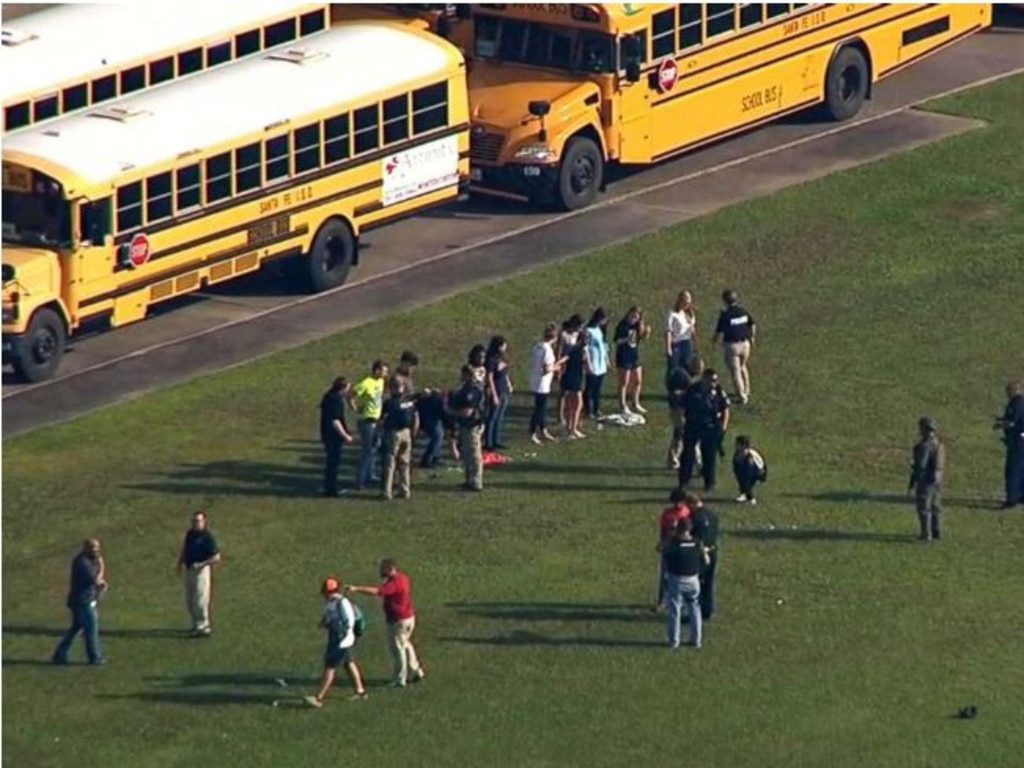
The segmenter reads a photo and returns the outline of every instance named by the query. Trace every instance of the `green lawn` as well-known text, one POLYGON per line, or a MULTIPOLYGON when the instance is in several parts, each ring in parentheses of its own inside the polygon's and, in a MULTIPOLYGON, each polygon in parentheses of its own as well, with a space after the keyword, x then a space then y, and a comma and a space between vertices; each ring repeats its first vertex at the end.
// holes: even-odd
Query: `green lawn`
POLYGON ((4 443, 3 481, 3 765, 64 766, 552 765, 851 766, 1007 766, 1019 764, 1022 749, 1024 584, 1020 571, 1024 518, 990 511, 1001 496, 1001 447, 990 430, 1006 378, 1022 372, 1024 248, 1024 77, 947 99, 937 108, 987 120, 989 127, 890 159, 552 267, 4 443), (528 345, 545 321, 603 304, 618 315, 635 299, 658 316, 683 286, 696 293, 706 336, 724 285, 735 284, 762 327, 753 363, 755 407, 736 416, 734 430, 752 433, 771 463, 771 479, 756 510, 716 501, 725 528, 719 604, 702 652, 667 652, 660 622, 644 609, 653 590, 655 518, 674 479, 663 467, 667 433, 656 344, 649 346, 652 422, 641 430, 612 430, 525 456, 525 397, 512 415, 513 465, 488 473, 485 495, 459 495, 457 472, 417 477, 409 503, 318 499, 317 398, 334 374, 359 374, 371 359, 414 347, 423 361, 419 382, 451 384, 467 348, 497 331, 511 338, 518 382, 525 385, 528 345), (323 712, 291 706, 319 673, 318 582, 329 571, 365 584, 381 555, 394 555, 414 578, 427 683, 401 693, 381 688, 390 670, 378 607, 362 598, 372 622, 358 656, 373 686, 368 703, 347 703, 339 690, 323 712), (46 662, 65 621, 67 563, 86 534, 103 539, 112 587, 101 614, 107 668, 53 668, 46 662), (190 510, 205 505, 226 556, 217 576, 216 635, 207 642, 178 638, 187 621, 173 563, 190 510), (917 523, 904 494, 908 452, 920 414, 936 417, 949 447, 944 541, 928 547, 912 542, 917 523), (966 703, 980 709, 974 722, 950 719, 966 703))

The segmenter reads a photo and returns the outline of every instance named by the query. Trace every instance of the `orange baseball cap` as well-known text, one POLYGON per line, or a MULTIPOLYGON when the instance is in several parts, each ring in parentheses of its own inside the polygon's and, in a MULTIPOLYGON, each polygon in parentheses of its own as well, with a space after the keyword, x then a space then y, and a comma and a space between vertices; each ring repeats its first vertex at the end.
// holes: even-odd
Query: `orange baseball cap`
POLYGON ((323 581, 321 587, 321 592, 325 595, 334 593, 340 591, 340 582, 336 577, 328 576, 323 581))

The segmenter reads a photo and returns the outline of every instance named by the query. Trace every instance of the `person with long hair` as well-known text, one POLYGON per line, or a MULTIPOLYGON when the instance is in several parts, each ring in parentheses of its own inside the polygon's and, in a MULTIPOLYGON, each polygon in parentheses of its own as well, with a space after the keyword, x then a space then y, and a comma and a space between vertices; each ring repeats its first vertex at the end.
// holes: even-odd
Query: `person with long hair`
POLYGON ((544 440, 555 440, 554 436, 547 430, 545 414, 547 402, 554 377, 560 366, 560 362, 556 355, 554 345, 558 338, 558 326, 553 323, 545 325, 541 338, 533 346, 531 357, 531 367, 529 381, 529 387, 534 396, 534 405, 529 428, 531 441, 538 445, 544 440))
POLYGON ((608 316, 604 308, 600 307, 594 311, 586 328, 586 362, 587 366, 584 396, 584 412, 587 417, 596 420, 602 416, 600 407, 602 386, 608 370, 609 357, 606 337, 607 333, 608 316))
POLYGON ((506 448, 501 442, 501 433, 510 398, 514 390, 510 376, 508 356, 508 344, 506 339, 499 335, 491 338, 486 353, 485 363, 487 387, 487 406, 485 410, 485 425, 484 448, 491 451, 506 448))
POLYGON ((668 315, 665 334, 666 376, 675 369, 688 368, 690 361, 696 352, 697 319, 695 306, 690 292, 685 290, 678 293, 673 309, 668 315))
POLYGON ((560 338, 558 355, 565 360, 560 379, 560 387, 562 398, 560 404, 560 421, 564 424, 568 439, 584 438, 585 434, 579 429, 579 422, 582 411, 584 381, 586 365, 586 346, 583 330, 583 319, 579 314, 575 314, 565 322, 560 338))
POLYGON ((642 414, 648 412, 640 403, 643 379, 643 370, 640 357, 640 344, 650 336, 651 328, 644 320, 643 313, 637 305, 632 305, 617 326, 614 335, 614 342, 616 346, 615 363, 619 373, 618 394, 621 409, 624 414, 634 412, 642 414))

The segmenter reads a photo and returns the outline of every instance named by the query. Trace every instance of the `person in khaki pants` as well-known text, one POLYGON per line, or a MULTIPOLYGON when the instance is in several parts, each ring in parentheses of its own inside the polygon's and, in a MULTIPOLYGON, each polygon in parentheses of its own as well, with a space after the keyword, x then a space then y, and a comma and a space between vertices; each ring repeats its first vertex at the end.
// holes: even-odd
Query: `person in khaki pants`
POLYGON ((177 564, 178 573, 185 571, 184 579, 186 603, 192 620, 192 635, 202 637, 211 636, 210 607, 212 592, 212 566, 222 559, 214 536, 207 527, 208 520, 205 511, 199 510, 193 514, 190 529, 186 532, 177 564))
POLYGON ((723 342, 724 359, 732 379, 736 395, 742 404, 748 403, 750 398, 750 379, 748 364, 756 333, 756 324, 754 319, 746 309, 740 305, 737 292, 727 288, 722 295, 724 308, 720 313, 713 338, 713 343, 723 342))
POLYGON ((418 432, 418 417, 415 400, 409 396, 407 379, 397 376, 392 378, 389 389, 390 396, 383 408, 383 430, 385 457, 381 498, 388 501, 392 498, 395 479, 398 478, 398 497, 407 498, 411 495, 410 470, 412 454, 413 436, 418 432))
POLYGON ((388 646, 394 660, 394 676, 391 684, 395 687, 405 687, 408 682, 418 683, 426 677, 411 638, 416 625, 416 617, 411 595, 411 582, 407 574, 400 571, 393 559, 385 558, 379 563, 379 573, 382 580, 380 586, 369 586, 347 585, 346 592, 381 596, 388 632, 388 646))
POLYGON ((464 365, 461 370, 462 384, 450 397, 449 410, 453 417, 458 428, 458 446, 465 473, 463 489, 471 491, 482 491, 484 469, 482 452, 484 392, 474 381, 474 369, 469 365, 464 365))

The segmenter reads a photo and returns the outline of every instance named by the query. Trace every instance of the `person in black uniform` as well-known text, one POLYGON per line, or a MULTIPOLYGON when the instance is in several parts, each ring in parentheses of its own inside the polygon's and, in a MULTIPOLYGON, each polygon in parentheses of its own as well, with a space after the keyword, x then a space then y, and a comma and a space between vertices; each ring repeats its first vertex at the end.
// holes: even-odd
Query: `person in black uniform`
POLYGON ((448 408, 458 428, 458 446, 465 473, 464 489, 472 491, 483 491, 483 467, 482 444, 484 393, 477 383, 473 366, 467 364, 461 368, 462 382, 460 388, 450 394, 448 408))
POLYGON ((730 407, 729 400, 720 386, 718 376, 714 369, 706 369, 700 381, 690 386, 686 393, 684 404, 685 422, 683 437, 683 448, 678 475, 679 486, 684 489, 690 482, 696 462, 696 451, 699 444, 702 458, 702 471, 705 492, 715 489, 717 465, 721 443, 729 423, 730 407))
POLYGON ((1021 381, 1012 381, 1007 384, 1006 392, 1008 399, 1002 418, 997 419, 993 429, 1003 429, 1006 454, 1004 471, 1005 485, 1005 500, 1001 508, 1008 509, 1020 504, 1024 504, 1024 394, 1021 381))
POLYGON ((321 399, 320 406, 320 435, 325 451, 325 462, 323 492, 325 496, 334 497, 340 494, 338 483, 338 472, 341 461, 343 444, 354 442, 346 421, 345 400, 349 391, 349 383, 345 377, 337 377, 321 399))
POLYGON ((703 375, 704 364, 700 357, 692 356, 687 365, 673 368, 668 374, 666 383, 667 391, 667 400, 671 425, 673 429, 668 450, 668 465, 670 469, 678 470, 683 446, 683 439, 685 420, 686 391, 703 375))
POLYGON ((704 621, 711 620, 715 609, 715 579, 718 557, 718 543, 719 519, 717 513, 705 506, 702 499, 695 494, 688 494, 683 498, 691 510, 690 518, 694 536, 704 547, 705 557, 699 574, 700 590, 699 598, 701 614, 704 621))
POLYGON ((936 540, 940 539, 941 488, 945 465, 945 449, 938 436, 935 422, 927 417, 923 417, 918 421, 920 440, 913 446, 911 470, 907 489, 915 491, 915 503, 920 526, 919 538, 924 541, 936 540))
POLYGON ((668 599, 667 622, 667 638, 669 647, 676 650, 679 646, 682 614, 684 603, 686 608, 686 617, 692 645, 699 650, 702 644, 702 616, 698 604, 700 591, 699 574, 705 558, 701 544, 693 537, 691 519, 682 517, 677 523, 673 536, 664 547, 662 553, 668 599))
POLYGON ((727 288, 722 295, 724 307, 719 316, 713 338, 713 343, 723 342, 724 359, 731 376, 736 394, 742 404, 747 404, 750 396, 750 385, 748 363, 754 341, 756 328, 754 318, 739 303, 736 291, 727 288))

